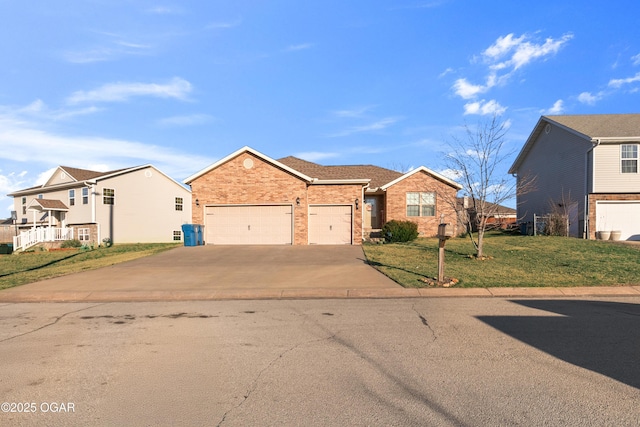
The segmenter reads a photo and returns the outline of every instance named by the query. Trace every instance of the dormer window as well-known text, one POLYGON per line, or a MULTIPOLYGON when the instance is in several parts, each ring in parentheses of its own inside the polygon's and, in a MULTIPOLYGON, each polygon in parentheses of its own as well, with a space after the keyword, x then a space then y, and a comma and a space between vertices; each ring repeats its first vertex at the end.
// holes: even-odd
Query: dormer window
POLYGON ((621 147, 621 173, 638 173, 638 144, 622 144, 621 147))

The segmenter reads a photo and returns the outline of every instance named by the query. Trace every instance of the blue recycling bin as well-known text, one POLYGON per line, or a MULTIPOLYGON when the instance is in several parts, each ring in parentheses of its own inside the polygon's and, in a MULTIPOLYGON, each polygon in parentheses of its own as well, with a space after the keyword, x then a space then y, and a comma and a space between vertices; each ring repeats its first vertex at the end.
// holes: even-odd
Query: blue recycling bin
POLYGON ((204 245, 204 227, 203 225, 197 224, 195 227, 196 241, 196 245, 204 245))
POLYGON ((184 242, 184 246, 196 246, 197 244, 195 226, 194 224, 183 224, 182 227, 184 242))

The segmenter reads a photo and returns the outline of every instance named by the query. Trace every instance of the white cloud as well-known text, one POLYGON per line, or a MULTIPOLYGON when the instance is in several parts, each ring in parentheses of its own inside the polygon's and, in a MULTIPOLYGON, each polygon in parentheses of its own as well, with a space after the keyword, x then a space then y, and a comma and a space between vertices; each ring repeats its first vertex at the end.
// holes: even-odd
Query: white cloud
POLYGON ((553 115, 562 114, 564 111, 564 104, 563 100, 560 99, 555 102, 551 108, 544 110, 540 111, 542 115, 553 115))
POLYGON ((578 97, 578 101, 584 104, 591 105, 595 105, 595 104, 600 98, 599 96, 595 95, 593 95, 589 92, 582 92, 578 97))
POLYGON ((359 107, 351 109, 337 110, 332 112, 333 115, 342 118, 360 118, 365 117, 366 113, 371 110, 375 108, 375 105, 370 105, 368 106, 359 107))
POLYGON ((438 172, 438 173, 451 180, 456 181, 463 178, 464 174, 460 170, 452 169, 445 169, 438 172))
POLYGON ((632 56, 631 59, 634 66, 640 65, 640 54, 639 54, 632 56))
POLYGON ((483 115, 501 115, 508 109, 500 104, 494 100, 486 101, 482 100, 480 101, 472 102, 465 104, 464 108, 465 110, 464 114, 466 115, 470 114, 483 115))
POLYGON ((60 165, 88 168, 93 165, 110 165, 110 169, 152 163, 171 176, 183 177, 212 162, 211 159, 198 155, 190 155, 170 148, 133 141, 104 138, 93 136, 71 136, 59 134, 40 129, 34 124, 0 115, 0 158, 13 163, 22 163, 32 165, 32 167, 48 168, 60 165))
POLYGON ((399 121, 401 119, 394 117, 388 117, 379 120, 375 122, 364 125, 356 126, 351 127, 345 130, 328 135, 330 137, 341 137, 351 135, 357 133, 373 132, 383 130, 391 126, 399 121))
POLYGON ((487 67, 486 71, 485 84, 475 84, 463 77, 457 79, 452 87, 454 93, 464 99, 474 101, 465 104, 465 114, 501 114, 507 109, 494 101, 476 100, 480 95, 489 92, 493 87, 505 85, 515 71, 520 69, 536 60, 542 60, 557 53, 566 43, 573 38, 573 34, 566 34, 557 39, 549 37, 543 42, 536 42, 531 36, 524 34, 517 37, 512 33, 498 37, 495 42, 481 53, 482 63, 487 67))
POLYGON ((57 167, 52 167, 38 174, 36 179, 35 181, 35 185, 41 185, 48 181, 51 178, 52 174, 56 171, 57 167))
POLYGON ((85 102, 124 102, 135 96, 149 96, 163 98, 173 98, 181 100, 185 100, 192 89, 192 84, 181 78, 176 77, 166 84, 150 83, 110 83, 90 91, 79 91, 75 92, 66 100, 71 105, 85 102))
POLYGON ((309 49, 313 47, 313 44, 309 43, 304 43, 302 44, 292 45, 288 46, 285 50, 286 52, 290 52, 304 50, 309 49))
POLYGON ((514 34, 512 33, 502 37, 498 37, 495 43, 485 50, 483 53, 484 56, 489 58, 496 59, 501 57, 512 50, 513 48, 518 46, 522 43, 525 38, 525 34, 519 37, 514 39, 514 34))
POLYGON ((330 158, 334 158, 339 156, 339 154, 334 152, 302 152, 294 155, 295 157, 312 162, 316 162, 322 160, 330 158))
POLYGON ((221 29, 226 29, 233 28, 238 26, 242 23, 242 19, 237 19, 233 21, 225 21, 215 22, 211 23, 206 26, 206 29, 214 29, 212 30, 221 29))
POLYGON ((508 68, 516 70, 526 65, 535 60, 556 54, 567 42, 573 38, 573 34, 565 34, 559 39, 547 38, 543 44, 528 41, 529 36, 525 35, 515 38, 512 32, 506 36, 498 38, 495 43, 485 50, 483 54, 485 61, 489 63, 491 68, 495 70, 500 70, 508 68), (511 54, 505 61, 497 62, 496 61, 511 54))
POLYGON ((214 120, 214 117, 206 114, 194 114, 190 115, 173 116, 165 118, 158 120, 158 124, 162 126, 180 126, 178 127, 200 125, 205 124, 214 120))
POLYGON ((609 87, 618 88, 619 88, 624 85, 633 83, 638 82, 640 82, 640 72, 638 72, 632 77, 620 79, 611 79, 608 84, 609 87))
POLYGON ((457 95, 464 99, 471 99, 475 98, 478 94, 485 93, 489 88, 489 86, 475 85, 471 84, 464 78, 459 78, 454 84, 453 88, 456 94, 457 95))

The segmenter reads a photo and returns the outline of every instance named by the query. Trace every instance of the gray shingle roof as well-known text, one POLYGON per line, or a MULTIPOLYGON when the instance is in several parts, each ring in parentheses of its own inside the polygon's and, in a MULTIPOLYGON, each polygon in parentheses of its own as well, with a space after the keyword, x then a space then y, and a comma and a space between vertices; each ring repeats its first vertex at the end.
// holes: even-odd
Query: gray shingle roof
POLYGON ((101 172, 83 169, 64 166, 60 166, 66 173, 77 181, 81 181, 90 180, 102 176, 110 175, 111 174, 125 170, 131 168, 127 168, 110 171, 105 172, 101 172))
POLYGON ((640 137, 640 114, 596 114, 594 115, 567 115, 543 116, 548 120, 556 122, 566 127, 570 128, 591 138, 611 138, 640 137))
POLYGON ((306 175, 313 178, 330 180, 333 179, 371 179, 369 188, 376 188, 388 183, 402 176, 402 173, 388 169, 372 165, 353 165, 325 166, 310 162, 291 156, 277 160, 281 163, 306 175))

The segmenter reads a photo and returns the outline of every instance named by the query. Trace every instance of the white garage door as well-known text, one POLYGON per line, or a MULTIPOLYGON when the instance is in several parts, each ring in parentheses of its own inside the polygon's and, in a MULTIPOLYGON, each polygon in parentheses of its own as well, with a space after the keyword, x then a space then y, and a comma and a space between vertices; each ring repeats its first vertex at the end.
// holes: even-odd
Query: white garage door
POLYGON ((352 244, 352 213, 351 206, 309 206, 309 244, 352 244))
POLYGON ((640 240, 640 202, 610 201, 596 202, 596 231, 603 231, 618 230, 622 231, 621 240, 640 240))
POLYGON ((205 210, 205 243, 210 244, 231 245, 280 244, 292 244, 292 205, 247 205, 245 206, 207 206, 205 210))

